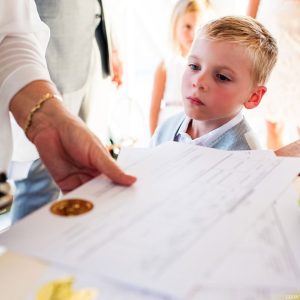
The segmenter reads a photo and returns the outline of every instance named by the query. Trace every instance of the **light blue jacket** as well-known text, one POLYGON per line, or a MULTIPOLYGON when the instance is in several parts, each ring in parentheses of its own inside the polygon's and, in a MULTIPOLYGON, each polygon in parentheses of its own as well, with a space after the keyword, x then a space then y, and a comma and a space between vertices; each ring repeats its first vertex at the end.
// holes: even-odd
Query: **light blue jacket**
MULTIPOLYGON (((212 141, 210 143, 207 147, 226 150, 249 150, 258 148, 255 144, 255 146, 249 144, 250 139, 245 138, 251 131, 251 129, 244 117, 243 120, 212 141)), ((156 146, 165 142, 170 141, 176 141, 175 139, 182 124, 186 117, 185 113, 180 113, 165 121, 156 131, 151 141, 151 146, 156 146)), ((253 142, 253 139, 250 140, 253 142)))

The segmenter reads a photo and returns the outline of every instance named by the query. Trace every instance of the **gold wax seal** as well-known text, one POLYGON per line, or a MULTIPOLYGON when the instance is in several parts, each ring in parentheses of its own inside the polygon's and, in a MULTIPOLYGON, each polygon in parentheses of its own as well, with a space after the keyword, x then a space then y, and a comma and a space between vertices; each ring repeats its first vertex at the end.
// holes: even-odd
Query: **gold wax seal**
POLYGON ((82 199, 63 199, 65 200, 60 200, 56 202, 51 205, 50 210, 53 214, 61 216, 75 216, 83 214, 91 210, 94 206, 92 202, 82 199))

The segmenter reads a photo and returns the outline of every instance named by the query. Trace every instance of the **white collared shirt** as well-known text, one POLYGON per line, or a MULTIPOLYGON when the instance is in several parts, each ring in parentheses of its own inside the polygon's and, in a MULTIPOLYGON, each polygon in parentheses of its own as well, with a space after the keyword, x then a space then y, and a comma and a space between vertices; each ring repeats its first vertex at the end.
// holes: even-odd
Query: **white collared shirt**
POLYGON ((241 112, 240 112, 232 119, 226 123, 202 136, 195 139, 192 139, 189 134, 186 133, 188 127, 191 120, 191 118, 187 117, 185 119, 181 125, 175 138, 175 141, 196 145, 203 146, 205 147, 210 145, 223 134, 243 120, 243 116, 241 112))
POLYGON ((14 95, 21 89, 29 83, 36 80, 44 80, 51 81, 49 75, 45 58, 45 53, 49 38, 49 28, 41 21, 36 8, 34 0, 0 0, 0 99, 1 103, 0 108, 0 120, 1 124, 0 137, 0 171, 7 171, 8 165, 11 158, 12 148, 12 143, 11 128, 9 116, 9 104, 14 95))

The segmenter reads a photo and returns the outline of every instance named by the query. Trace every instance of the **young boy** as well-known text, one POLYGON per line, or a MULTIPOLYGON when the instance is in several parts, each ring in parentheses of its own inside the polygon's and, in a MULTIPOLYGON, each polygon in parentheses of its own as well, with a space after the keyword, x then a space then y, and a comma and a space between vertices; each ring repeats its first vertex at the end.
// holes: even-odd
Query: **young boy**
POLYGON ((229 150, 247 150, 256 148, 250 128, 241 113, 243 107, 250 109, 257 107, 266 91, 265 83, 276 61, 278 51, 275 41, 268 31, 257 21, 249 17, 228 16, 212 21, 200 28, 196 36, 188 57, 188 62, 182 80, 182 93, 185 113, 181 113, 165 121, 156 131, 150 143, 155 146, 167 141, 175 141, 189 143, 214 148, 229 150))

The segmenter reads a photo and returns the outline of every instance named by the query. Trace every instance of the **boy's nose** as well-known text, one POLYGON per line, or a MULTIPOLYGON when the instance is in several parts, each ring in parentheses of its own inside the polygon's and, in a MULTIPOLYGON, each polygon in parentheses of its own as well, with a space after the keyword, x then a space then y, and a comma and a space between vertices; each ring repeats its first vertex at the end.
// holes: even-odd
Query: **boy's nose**
POLYGON ((203 91, 208 91, 208 84, 204 74, 202 72, 201 76, 200 74, 197 76, 195 78, 192 85, 193 85, 194 88, 197 88, 202 90, 203 91))

